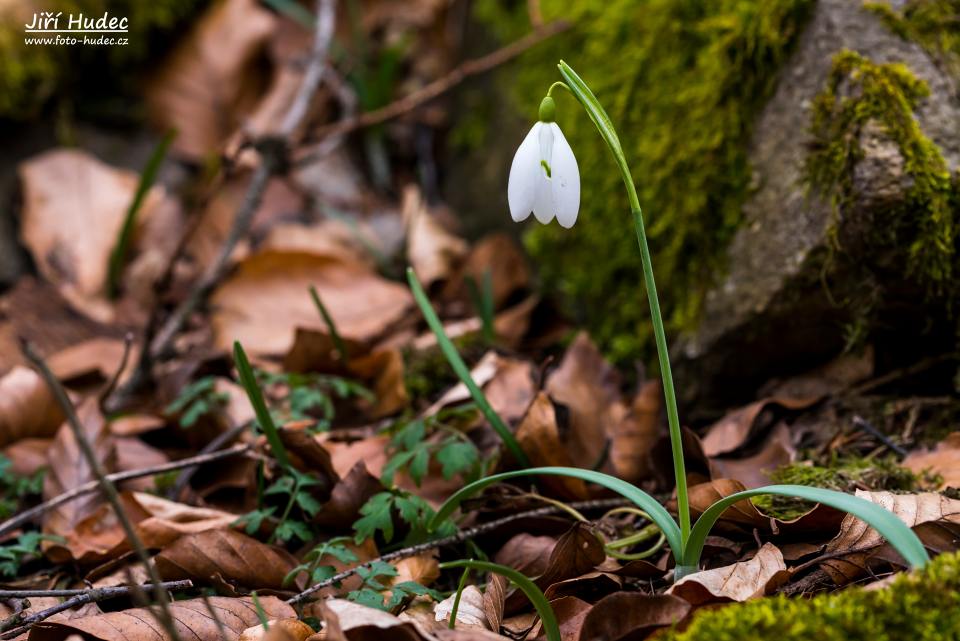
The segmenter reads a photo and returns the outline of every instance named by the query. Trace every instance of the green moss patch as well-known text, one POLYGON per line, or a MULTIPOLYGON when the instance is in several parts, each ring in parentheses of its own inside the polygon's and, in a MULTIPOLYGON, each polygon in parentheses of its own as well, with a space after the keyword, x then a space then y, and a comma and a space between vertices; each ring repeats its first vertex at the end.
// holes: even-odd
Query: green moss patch
POLYGON ((695 615, 692 623, 684 632, 668 632, 657 637, 666 641, 754 641, 762 639, 776 639, 780 641, 901 641, 946 641, 960 638, 960 554, 941 555, 921 571, 900 575, 887 588, 869 591, 858 588, 850 588, 838 593, 821 595, 808 599, 778 596, 702 612, 695 615))
POLYGON ((960 76, 960 28, 958 28, 958 16, 960 16, 960 0, 908 0, 899 10, 884 2, 869 3, 867 7, 879 15, 888 27, 902 38, 919 43, 942 64, 956 76, 960 76))
MULTIPOLYGON (((750 177, 746 147, 754 115, 773 90, 777 73, 814 4, 812 0, 713 0, 709 2, 568 0, 543 2, 545 19, 562 18, 574 22, 574 29, 532 50, 507 72, 518 107, 535 121, 538 103, 551 83, 559 79, 555 65, 560 58, 567 60, 590 85, 616 125, 645 210, 656 275, 669 330, 690 327, 698 317, 705 290, 724 268, 723 252, 739 224, 750 177)), ((609 152, 578 104, 561 93, 557 105, 558 121, 574 148, 582 173, 582 205, 577 225, 570 232, 555 226, 532 226, 526 239, 547 283, 565 294, 572 310, 611 357, 622 362, 652 355, 651 331, 637 247, 623 185, 609 152)), ((513 11, 492 0, 478 2, 480 12, 505 40, 529 29, 524 3, 513 3, 513 11)))

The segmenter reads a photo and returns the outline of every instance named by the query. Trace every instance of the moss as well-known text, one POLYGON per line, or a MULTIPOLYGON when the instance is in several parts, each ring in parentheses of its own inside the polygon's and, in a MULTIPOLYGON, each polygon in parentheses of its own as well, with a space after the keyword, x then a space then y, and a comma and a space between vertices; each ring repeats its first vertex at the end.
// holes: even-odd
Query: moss
MULTIPOLYGON (((869 457, 846 457, 833 459, 822 466, 800 462, 780 467, 769 476, 772 484, 791 484, 824 488, 851 493, 857 489, 883 490, 897 492, 904 492, 932 490, 939 486, 938 479, 923 475, 919 475, 899 465, 894 457, 879 458, 869 457)), ((766 514, 785 520, 795 518, 808 511, 813 505, 808 502, 786 497, 762 496, 753 499, 754 504, 766 514)))
MULTIPOLYGON (((864 155, 861 145, 861 135, 867 126, 878 127, 881 134, 896 145, 903 160, 903 171, 909 184, 903 201, 878 213, 884 218, 872 222, 871 228, 877 231, 869 241, 874 255, 890 254, 901 258, 899 263, 887 267, 887 273, 902 274, 923 287, 930 297, 945 297, 948 302, 955 296, 954 276, 956 272, 958 229, 955 218, 958 207, 958 180, 951 173, 941 151, 922 131, 914 114, 920 101, 930 94, 926 83, 915 77, 907 67, 898 63, 878 64, 852 51, 842 51, 835 56, 826 86, 814 101, 812 112, 813 147, 806 161, 807 183, 831 197, 837 216, 833 234, 836 241, 840 221, 858 196, 854 188, 854 169, 864 155)), ((884 296, 883 278, 870 273, 870 266, 863 265, 863 281, 873 284, 861 290, 870 293, 871 301, 856 301, 857 306, 868 309, 876 306, 884 296)), ((835 248, 843 252, 838 240, 835 248)))
MULTIPOLYGON (((539 102, 550 83, 559 79, 555 63, 563 57, 587 80, 617 126, 646 213, 656 275, 669 330, 689 327, 697 319, 705 290, 724 268, 722 254, 738 226, 751 179, 746 147, 755 111, 764 104, 775 83, 777 73, 813 4, 813 0, 714 0, 710 2, 557 0, 542 2, 545 19, 565 18, 576 26, 526 54, 519 65, 509 70, 509 81, 520 109, 535 119, 539 102)), ((586 117, 571 98, 558 99, 558 120, 575 150, 581 170, 582 200, 579 221, 571 232, 554 225, 530 227, 527 246, 538 261, 546 283, 564 293, 572 309, 608 354, 620 362, 652 354, 651 331, 642 283, 640 261, 623 186, 610 154, 586 117)), ((524 4, 483 0, 477 4, 483 16, 505 40, 529 29, 524 4)))
POLYGON ((900 9, 894 9, 889 3, 879 2, 866 4, 867 8, 878 14, 887 26, 902 38, 919 43, 946 68, 956 76, 960 76, 960 31, 957 27, 958 16, 960 16, 960 0, 908 0, 900 9))
MULTIPOLYGON (((421 401, 428 402, 433 400, 449 388, 457 383, 458 379, 446 358, 437 345, 427 349, 418 351, 410 349, 404 350, 404 382, 409 396, 414 402, 421 401)), ((462 358, 468 363, 474 363, 481 357, 486 349, 479 332, 472 332, 452 339, 462 358)))
MULTIPOLYGON (((97 74, 88 74, 91 84, 110 82, 116 83, 120 74, 131 66, 144 61, 157 50, 155 38, 158 32, 167 32, 179 25, 205 2, 201 0, 157 0, 149 2, 138 0, 54 0, 37 6, 11 4, 0 12, 4 20, 0 30, 0 118, 22 120, 31 118, 64 85, 84 80, 82 69, 97 69, 97 74), (27 45, 22 25, 31 20, 35 9, 53 13, 62 12, 59 28, 66 28, 67 15, 83 13, 85 17, 98 17, 108 10, 111 16, 129 18, 128 45, 121 46, 71 45, 27 45), (114 73, 104 74, 103 65, 109 66, 114 73)), ((135 80, 140 74, 131 74, 131 80, 135 80)))
POLYGON ((807 641, 812 638, 821 641, 941 641, 960 639, 960 554, 947 554, 936 558, 923 570, 899 575, 887 588, 875 590, 852 588, 807 599, 778 596, 701 612, 695 615, 690 626, 684 632, 670 631, 657 637, 665 641, 752 641, 760 639, 776 639, 780 641, 807 641))

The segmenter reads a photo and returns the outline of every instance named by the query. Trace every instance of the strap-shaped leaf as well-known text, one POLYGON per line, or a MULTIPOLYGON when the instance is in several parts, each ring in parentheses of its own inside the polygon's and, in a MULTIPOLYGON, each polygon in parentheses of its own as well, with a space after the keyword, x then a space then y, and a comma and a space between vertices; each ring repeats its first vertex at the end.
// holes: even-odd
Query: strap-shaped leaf
POLYGON ((507 566, 483 561, 464 560, 444 563, 440 564, 440 569, 463 568, 500 574, 508 579, 518 586, 530 600, 540 617, 545 635, 548 641, 562 641, 557 620, 551 606, 541 590, 526 576, 514 569, 507 566))
POLYGON ((652 496, 626 481, 600 472, 578 468, 562 467, 541 467, 512 471, 493 475, 466 485, 449 497, 436 513, 430 524, 431 531, 449 517, 462 501, 490 486, 506 480, 523 476, 536 476, 541 475, 564 476, 576 478, 605 487, 630 500, 649 515, 651 520, 660 528, 677 558, 682 550, 680 530, 670 513, 652 496))
POLYGON ((719 500, 707 509, 695 523, 683 554, 683 566, 698 566, 705 539, 716 522, 727 508, 742 500, 762 495, 776 495, 818 502, 848 513, 862 520, 875 529, 899 552, 906 562, 915 568, 923 567, 929 560, 929 556, 923 544, 913 531, 893 513, 876 504, 849 494, 821 488, 793 485, 773 485, 736 493, 719 500))

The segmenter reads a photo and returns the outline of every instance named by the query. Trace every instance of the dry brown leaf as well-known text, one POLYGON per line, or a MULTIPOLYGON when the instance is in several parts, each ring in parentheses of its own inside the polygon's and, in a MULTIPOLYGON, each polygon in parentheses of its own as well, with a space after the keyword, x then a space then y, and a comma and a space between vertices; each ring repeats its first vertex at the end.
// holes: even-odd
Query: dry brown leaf
POLYGON ((420 280, 426 288, 435 282, 448 279, 452 275, 464 258, 468 250, 466 242, 447 231, 428 210, 418 188, 409 184, 403 191, 401 210, 407 233, 406 257, 420 280))
POLYGON ((663 401, 662 387, 658 381, 649 381, 642 386, 634 398, 630 408, 621 420, 614 425, 611 433, 610 462, 617 476, 631 482, 637 482, 651 475, 650 452, 656 442, 659 432, 659 419, 663 401))
MULTIPOLYGON (((502 356, 493 351, 489 351, 471 368, 471 376, 477 385, 483 389, 493 409, 506 421, 522 418, 535 393, 533 380, 534 368, 529 362, 502 356)), ((464 402, 472 397, 464 384, 458 383, 445 393, 421 415, 428 416, 435 414, 445 407, 464 402)))
POLYGON ((444 292, 444 298, 464 298, 469 296, 463 279, 470 276, 478 284, 482 284, 486 274, 489 274, 493 288, 494 309, 501 309, 513 295, 528 289, 532 277, 525 257, 512 236, 502 233, 496 233, 484 237, 474 245, 466 259, 459 278, 451 280, 444 292))
MULTIPOLYGON (((30 251, 40 271, 76 309, 99 321, 112 321, 114 316, 113 305, 105 298, 108 262, 139 181, 137 173, 112 167, 81 151, 61 149, 44 153, 23 163, 19 168, 23 189, 23 202, 21 233, 24 244, 30 251)), ((179 215, 176 206, 161 186, 153 186, 147 196, 138 215, 138 233, 143 231, 149 218, 155 216, 174 221, 179 215)), ((140 240, 139 244, 172 250, 176 241, 176 227, 165 229, 164 236, 140 240)))
POLYGON ((783 583, 789 577, 783 557, 779 549, 770 543, 765 543, 752 559, 727 566, 695 573, 682 578, 667 590, 667 593, 684 599, 695 606, 710 602, 744 601, 764 595, 768 589, 783 583))
POLYGON ((690 605, 682 599, 666 594, 652 595, 635 592, 618 592, 607 596, 597 602, 584 618, 578 636, 572 636, 568 638, 584 641, 599 639, 606 641, 616 641, 627 638, 634 639, 645 638, 647 634, 658 628, 676 625, 684 619, 690 611, 690 605))
MULTIPOLYGON (((48 365, 57 378, 66 382, 95 374, 105 381, 113 378, 123 360, 126 349, 123 340, 114 338, 98 337, 72 345, 49 356, 48 365)), ((124 380, 126 375, 135 367, 139 353, 139 348, 132 345, 125 369, 118 382, 124 380)))
POLYGON ((211 6, 166 61, 161 70, 147 87, 146 98, 152 117, 165 128, 178 131, 173 148, 188 158, 199 160, 219 151, 222 144, 241 122, 242 116, 250 111, 263 83, 257 73, 257 56, 262 52, 276 25, 276 17, 254 0, 221 0, 211 6))
MULTIPOLYGON (((483 595, 475 585, 467 585, 462 591, 456 616, 455 627, 466 629, 487 629, 487 620, 484 611, 484 600, 483 595)), ((435 622, 450 622, 454 602, 458 595, 454 593, 434 606, 435 622)))
MULTIPOLYGON (((573 596, 564 596, 550 601, 550 605, 556 618, 562 639, 578 639, 584 619, 593 606, 589 603, 573 596)), ((542 621, 539 621, 528 636, 538 639, 545 638, 542 626, 542 621)))
POLYGON ((284 578, 297 564, 297 560, 284 550, 272 547, 243 534, 229 529, 218 529, 183 536, 156 556, 155 561, 157 569, 165 580, 191 579, 198 583, 207 583, 215 577, 236 587, 251 589, 268 589, 279 590, 284 588, 284 578))
POLYGON ((279 619, 267 621, 268 629, 262 624, 248 628, 241 633, 238 641, 303 641, 315 633, 310 626, 296 618, 279 619))
POLYGON ((374 258, 362 242, 373 242, 376 237, 373 231, 364 223, 359 221, 353 226, 338 220, 325 220, 318 224, 309 226, 298 224, 278 224, 273 226, 259 247, 264 250, 304 252, 320 256, 326 256, 350 263, 360 263, 372 268, 376 266, 374 258))
POLYGON ((128 496, 146 516, 135 525, 146 547, 162 548, 183 535, 201 532, 208 530, 225 528, 237 520, 238 515, 216 509, 191 506, 167 500, 149 493, 133 492, 128 496))
POLYGON ((960 487, 960 432, 952 432, 932 450, 923 451, 917 450, 910 453, 902 462, 903 466, 918 474, 929 472, 940 475, 943 479, 941 487, 960 487))
POLYGON ((793 462, 796 456, 796 450, 793 445, 791 432, 786 423, 781 421, 773 429, 753 455, 740 458, 716 457, 709 460, 711 476, 715 478, 726 478, 739 480, 747 489, 755 488, 770 484, 770 473, 783 466, 793 462))
POLYGON ((331 618, 336 620, 335 628, 342 636, 330 636, 331 641, 343 639, 351 641, 365 639, 389 639, 393 641, 421 641, 421 637, 418 633, 416 627, 412 622, 404 621, 389 613, 342 599, 331 599, 324 602, 324 623, 330 624, 331 618))
POLYGON ((606 557, 603 545, 591 526, 582 522, 576 522, 558 540, 552 551, 546 567, 542 574, 537 578, 536 583, 542 589, 546 589, 555 583, 586 574, 602 563, 606 557))
MULTIPOLYGON (((891 512, 907 525, 914 529, 927 546, 943 552, 942 545, 937 539, 946 534, 948 548, 955 548, 960 524, 960 500, 951 499, 936 493, 896 494, 884 491, 875 492, 856 490, 856 496, 881 506, 891 512)), ((839 534, 827 544, 825 553, 829 555, 843 555, 842 558, 832 559, 823 562, 822 567, 839 586, 864 575, 868 567, 868 559, 884 545, 885 541, 877 531, 852 515, 847 514, 842 521, 839 534)))
MULTIPOLYGON (((43 533, 65 538, 66 544, 46 542, 44 549, 49 559, 58 563, 83 557, 88 553, 101 547, 98 536, 77 536, 77 529, 80 523, 98 510, 103 503, 102 497, 96 493, 75 499, 45 512, 43 522, 43 533)), ((76 488, 96 478, 81 450, 69 425, 63 424, 48 452, 49 471, 44 480, 43 498, 49 500, 65 492, 76 488)), ((77 412, 81 425, 97 459, 108 473, 115 470, 115 453, 114 442, 95 398, 89 398, 78 407, 77 412)))
POLYGON ((440 576, 439 564, 435 555, 429 551, 421 554, 396 561, 393 564, 397 570, 397 575, 392 579, 391 584, 397 584, 412 581, 428 587, 440 576))
MULTIPOLYGON (((516 430, 516 438, 521 448, 527 455, 532 466, 557 466, 572 467, 576 466, 566 444, 561 441, 554 404, 546 393, 539 392, 529 407, 527 413, 516 430)), ((586 499, 589 494, 585 482, 580 479, 563 476, 552 476, 541 479, 544 487, 566 498, 586 499)))
MULTIPOLYGON (((173 641, 158 623, 152 611, 147 608, 135 608, 74 619, 64 622, 45 621, 35 625, 30 634, 31 641, 64 641, 69 635, 78 633, 89 639, 104 641, 173 641)), ((203 599, 192 599, 184 601, 176 601, 169 605, 180 638, 198 641, 223 641, 217 621, 212 618, 203 599)), ((251 598, 208 597, 207 601, 226 630, 235 635, 259 623, 257 609, 251 598)), ((274 596, 259 597, 260 605, 268 617, 276 619, 288 619, 296 616, 293 608, 274 596)))
MULTIPOLYGON (((121 437, 114 439, 115 447, 115 468, 117 472, 140 470, 168 463, 169 459, 163 452, 134 437, 121 437)), ((149 491, 157 488, 154 477, 148 476, 123 482, 121 488, 127 490, 149 491)))
POLYGON ((381 349, 351 360, 348 365, 348 371, 356 378, 364 382, 369 382, 376 400, 366 412, 370 419, 379 419, 394 414, 407 407, 410 401, 404 377, 404 362, 400 349, 381 349))
POLYGON ((333 489, 329 501, 323 507, 316 517, 315 522, 318 526, 329 528, 334 531, 348 529, 360 517, 359 510, 373 495, 384 489, 380 481, 369 473, 363 461, 357 461, 349 471, 333 489))
POLYGON ((602 457, 607 439, 614 435, 622 412, 620 407, 619 376, 615 369, 605 359, 586 333, 580 332, 569 347, 559 367, 549 375, 545 388, 553 400, 567 407, 569 411, 569 429, 564 439, 575 466, 592 469, 602 457))
POLYGON ((733 452, 742 446, 753 436, 769 427, 778 410, 798 410, 811 406, 819 400, 819 396, 801 398, 779 397, 760 400, 732 412, 709 427, 701 440, 704 453, 707 457, 713 457, 733 452))
POLYGON ((64 420, 64 416, 45 383, 32 369, 17 366, 0 379, 0 448, 25 438, 40 438, 54 436, 64 420))
POLYGON ((491 573, 487 582, 486 588, 483 594, 483 608, 487 623, 487 627, 495 632, 499 632, 504 616, 504 611, 506 595, 508 586, 508 580, 500 574, 491 573))
POLYGON ((521 533, 514 536, 503 545, 494 557, 494 562, 511 567, 529 576, 542 575, 548 566, 551 554, 558 541, 553 537, 547 536, 536 536, 526 533, 521 533))
POLYGON ((235 340, 239 340, 249 353, 261 355, 282 355, 288 352, 293 342, 295 327, 324 329, 324 323, 309 294, 309 286, 314 285, 342 337, 368 342, 405 316, 412 304, 412 297, 405 287, 382 278, 362 265, 348 263, 303 253, 266 251, 250 257, 240 264, 235 274, 221 285, 212 295, 214 340, 217 347, 229 352, 235 340))
POLYGON ((11 463, 10 472, 16 476, 29 477, 48 465, 47 452, 53 440, 49 438, 26 438, 19 440, 3 449, 3 454, 11 463))

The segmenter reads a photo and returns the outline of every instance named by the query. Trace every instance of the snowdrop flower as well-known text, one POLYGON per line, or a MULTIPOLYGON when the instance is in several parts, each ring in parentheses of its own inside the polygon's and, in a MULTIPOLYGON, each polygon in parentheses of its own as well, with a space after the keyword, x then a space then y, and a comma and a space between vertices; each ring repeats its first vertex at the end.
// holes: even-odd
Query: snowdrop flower
POLYGON ((540 106, 540 121, 534 125, 516 152, 509 175, 508 198, 511 215, 515 222, 520 222, 528 218, 531 212, 541 224, 548 224, 555 216, 562 227, 569 228, 576 222, 580 200, 580 176, 575 156, 558 125, 554 122, 555 104, 553 98, 546 96, 540 106))

